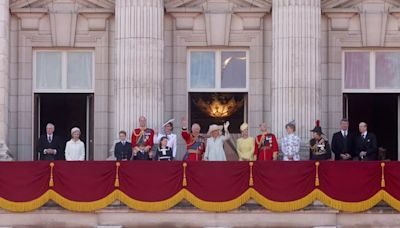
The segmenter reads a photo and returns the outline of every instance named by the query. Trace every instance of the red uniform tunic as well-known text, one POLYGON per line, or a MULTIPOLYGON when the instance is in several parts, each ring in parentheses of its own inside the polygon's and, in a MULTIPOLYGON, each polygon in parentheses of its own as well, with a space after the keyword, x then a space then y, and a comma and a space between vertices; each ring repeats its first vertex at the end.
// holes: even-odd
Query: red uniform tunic
POLYGON ((255 149, 254 153, 256 160, 273 160, 273 153, 278 151, 279 150, 278 145, 276 138, 274 134, 264 133, 262 134, 257 136, 255 140, 255 149))
POLYGON ((153 147, 154 144, 153 139, 154 135, 154 131, 151 129, 148 128, 144 129, 138 128, 133 131, 131 139, 132 148, 134 148, 138 146, 139 144, 144 143, 149 150, 153 147))
POLYGON ((184 160, 193 161, 201 161, 204 153, 205 151, 205 138, 201 136, 200 135, 196 137, 189 133, 186 129, 182 129, 182 133, 181 134, 186 143, 187 147, 187 151, 184 160), (189 153, 189 150, 196 151, 198 151, 198 153, 189 153))

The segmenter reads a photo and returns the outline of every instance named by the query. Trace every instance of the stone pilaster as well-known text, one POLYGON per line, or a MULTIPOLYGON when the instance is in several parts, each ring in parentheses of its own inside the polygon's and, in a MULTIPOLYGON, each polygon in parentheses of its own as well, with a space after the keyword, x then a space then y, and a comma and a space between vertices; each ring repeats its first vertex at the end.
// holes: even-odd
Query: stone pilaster
POLYGON ((139 116, 143 115, 147 117, 149 127, 157 127, 163 122, 164 102, 162 89, 163 79, 163 50, 164 52, 163 27, 164 13, 163 0, 116 0, 116 7, 115 15, 116 25, 116 89, 115 132, 124 129, 130 134, 133 128, 138 127, 138 120, 139 116))
POLYGON ((9 69, 9 22, 10 18, 9 9, 9 0, 0 1, 0 160, 11 160, 11 159, 7 145, 8 129, 8 119, 9 111, 8 113, 9 91, 8 85, 9 69))
POLYGON ((310 136, 310 131, 315 125, 315 120, 320 118, 321 80, 319 69, 319 55, 320 27, 321 13, 320 0, 280 0, 278 1, 273 1, 272 18, 273 53, 272 66, 273 66, 272 93, 272 129, 280 138, 285 132, 284 126, 287 122, 295 119, 297 124, 297 134, 301 137, 302 141, 308 140, 310 136))

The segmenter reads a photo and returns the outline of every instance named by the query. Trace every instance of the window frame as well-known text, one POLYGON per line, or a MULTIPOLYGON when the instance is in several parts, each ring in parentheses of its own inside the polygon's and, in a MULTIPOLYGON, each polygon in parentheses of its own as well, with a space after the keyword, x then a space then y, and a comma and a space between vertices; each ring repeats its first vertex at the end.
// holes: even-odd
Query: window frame
POLYGON ((32 72, 33 74, 32 89, 34 93, 94 93, 95 89, 95 50, 91 49, 35 49, 33 51, 32 72), (37 53, 42 53, 45 52, 57 52, 61 53, 61 88, 55 89, 41 89, 37 88, 37 53), (91 89, 69 89, 67 81, 68 73, 68 53, 91 53, 92 62, 91 77, 91 89))
POLYGON ((187 50, 187 67, 186 71, 187 79, 187 91, 190 92, 249 92, 249 82, 250 84, 249 75, 249 50, 244 48, 191 48, 187 50), (226 51, 227 52, 245 52, 246 58, 246 88, 221 88, 222 79, 221 54, 226 51), (215 88, 191 88, 191 52, 215 52, 215 88))
POLYGON ((342 78, 342 92, 345 93, 400 93, 400 88, 396 89, 382 88, 376 88, 376 53, 387 52, 395 52, 400 53, 400 49, 396 48, 397 49, 348 49, 342 50, 342 65, 341 63, 342 71, 342 75, 341 80, 342 78), (345 87, 345 54, 349 52, 368 52, 369 54, 369 60, 370 64, 369 69, 369 88, 365 89, 349 89, 345 87))

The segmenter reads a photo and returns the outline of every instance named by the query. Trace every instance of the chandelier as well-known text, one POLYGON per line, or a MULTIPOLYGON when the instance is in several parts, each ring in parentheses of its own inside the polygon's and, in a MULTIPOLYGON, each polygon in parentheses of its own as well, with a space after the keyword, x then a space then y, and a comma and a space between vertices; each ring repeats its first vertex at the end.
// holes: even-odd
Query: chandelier
POLYGON ((211 117, 217 118, 221 118, 228 117, 232 115, 239 109, 243 107, 244 101, 244 99, 236 100, 234 96, 232 96, 229 98, 225 96, 221 95, 212 95, 210 100, 205 100, 201 97, 196 100, 194 100, 195 105, 204 113, 210 116, 211 117))

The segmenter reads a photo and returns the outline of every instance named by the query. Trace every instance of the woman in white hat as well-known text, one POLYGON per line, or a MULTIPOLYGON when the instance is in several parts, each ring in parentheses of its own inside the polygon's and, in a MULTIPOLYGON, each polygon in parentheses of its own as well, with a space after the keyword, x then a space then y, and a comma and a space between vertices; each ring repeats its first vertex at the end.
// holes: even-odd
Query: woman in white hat
POLYGON ((81 132, 79 128, 75 127, 71 129, 71 136, 72 136, 71 140, 66 143, 65 153, 65 157, 67 161, 83 161, 85 158, 85 148, 84 143, 80 140, 80 136, 81 132))
POLYGON ((254 159, 254 153, 255 143, 254 138, 249 136, 248 129, 248 125, 247 123, 243 123, 240 127, 241 134, 242 138, 241 136, 237 141, 237 150, 239 158, 239 161, 253 161, 254 159))
POLYGON ((224 126, 214 125, 216 124, 210 125, 208 133, 211 137, 207 139, 206 149, 204 157, 204 160, 213 161, 226 161, 226 157, 223 145, 225 141, 229 139, 230 137, 228 129, 229 125, 229 122, 225 122, 224 126), (221 135, 221 131, 224 127, 225 135, 221 135))

